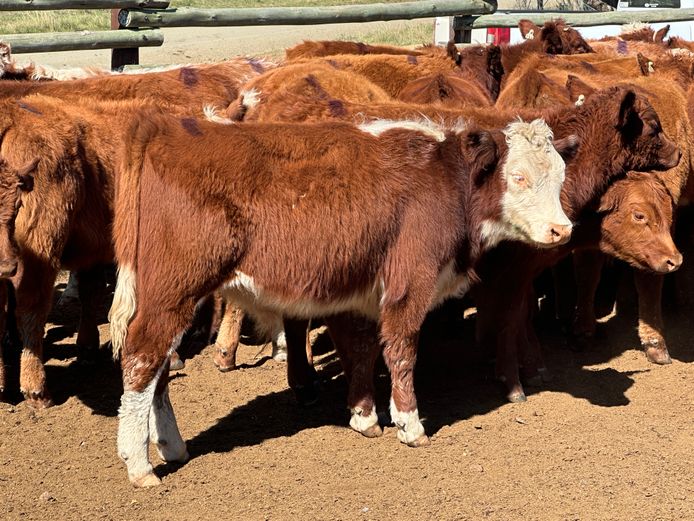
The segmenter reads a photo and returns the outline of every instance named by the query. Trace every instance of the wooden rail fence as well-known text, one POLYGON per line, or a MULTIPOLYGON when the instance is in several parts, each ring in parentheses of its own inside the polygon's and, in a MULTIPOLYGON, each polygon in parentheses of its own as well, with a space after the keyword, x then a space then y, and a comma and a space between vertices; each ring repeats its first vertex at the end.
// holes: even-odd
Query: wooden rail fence
MULTIPOLYGON (((139 47, 160 46, 165 41, 161 28, 195 26, 239 26, 327 24, 335 23, 381 21, 435 17, 455 16, 454 29, 459 30, 492 27, 514 27, 522 17, 539 24, 558 15, 557 13, 532 13, 494 14, 497 9, 496 0, 433 0, 385 4, 381 3, 343 6, 291 8, 284 7, 264 8, 229 8, 215 9, 169 8, 169 0, 0 0, 0 11, 27 11, 77 9, 110 9, 112 14, 110 31, 94 31, 30 34, 0 34, 0 39, 10 42, 14 53, 21 53, 112 48, 112 68, 137 63, 139 47)), ((650 9, 634 12, 568 13, 559 15, 573 26, 588 26, 642 22, 668 22, 694 19, 694 9, 650 9)))

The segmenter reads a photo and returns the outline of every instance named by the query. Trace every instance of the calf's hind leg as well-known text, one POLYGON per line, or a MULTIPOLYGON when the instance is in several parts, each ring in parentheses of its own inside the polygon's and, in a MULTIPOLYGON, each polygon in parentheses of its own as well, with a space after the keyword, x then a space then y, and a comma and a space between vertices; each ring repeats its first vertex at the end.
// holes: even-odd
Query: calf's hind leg
MULTIPOLYGON (((168 396, 166 380, 160 386, 160 380, 168 370, 170 354, 174 351, 187 322, 184 314, 162 313, 160 307, 140 305, 136 316, 128 328, 128 334, 121 358, 124 391, 119 412, 118 441, 118 454, 126 464, 130 481, 137 487, 147 487, 160 484, 160 480, 154 473, 148 455, 149 440, 155 442, 162 458, 168 461, 187 461, 188 455, 180 435, 168 396)), ((194 304, 193 300, 189 307, 191 317, 194 304)))
POLYGON ((350 427, 365 436, 371 438, 381 436, 383 432, 379 424, 375 405, 374 368, 376 360, 381 351, 376 325, 373 321, 351 314, 339 314, 325 318, 329 333, 342 362, 346 378, 349 386, 348 395, 348 407, 351 412, 350 427))

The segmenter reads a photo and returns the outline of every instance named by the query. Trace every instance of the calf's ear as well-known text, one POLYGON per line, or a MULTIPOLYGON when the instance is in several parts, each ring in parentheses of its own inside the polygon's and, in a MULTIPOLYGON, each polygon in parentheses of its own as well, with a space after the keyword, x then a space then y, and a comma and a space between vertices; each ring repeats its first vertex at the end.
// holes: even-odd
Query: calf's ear
POLYGON ((453 40, 448 42, 446 49, 447 54, 456 64, 456 65, 460 66, 462 62, 462 56, 458 49, 453 40))
POLYGON ((662 43, 664 39, 667 35, 670 29, 670 23, 657 31, 654 35, 654 42, 658 43, 662 43))
POLYGON ((636 95, 634 91, 630 89, 622 91, 617 117, 615 123, 615 127, 618 129, 624 129, 629 121, 631 115, 635 113, 636 109, 635 105, 636 101, 636 95))
POLYGON ((583 95, 585 99, 595 92, 595 89, 586 83, 578 77, 574 75, 569 74, 565 85, 569 93, 571 101, 576 102, 580 95, 583 95))
POLYGON ((21 191, 26 192, 32 192, 34 184, 34 180, 33 175, 39 162, 39 158, 35 158, 26 164, 18 170, 16 175, 18 179, 17 186, 21 191))
POLYGON ((560 33, 560 29, 555 23, 545 24, 546 25, 542 28, 541 39, 543 43, 544 51, 548 54, 562 54, 564 49, 560 33))
POLYGON ((654 70, 654 65, 653 61, 646 57, 641 53, 637 53, 637 62, 639 66, 642 76, 649 76, 654 70))
POLYGON ((563 138, 554 140, 553 145, 564 161, 571 160, 576 154, 580 146, 580 139, 578 135, 573 134, 563 138))
POLYGON ((522 36, 525 39, 533 39, 539 37, 541 28, 529 20, 523 19, 518 22, 518 26, 522 36))
POLYGON ((489 174, 494 171, 498 160, 498 153, 497 146, 492 136, 489 132, 481 130, 472 130, 463 135, 462 144, 464 156, 468 159, 472 175, 476 186, 480 186, 489 174))

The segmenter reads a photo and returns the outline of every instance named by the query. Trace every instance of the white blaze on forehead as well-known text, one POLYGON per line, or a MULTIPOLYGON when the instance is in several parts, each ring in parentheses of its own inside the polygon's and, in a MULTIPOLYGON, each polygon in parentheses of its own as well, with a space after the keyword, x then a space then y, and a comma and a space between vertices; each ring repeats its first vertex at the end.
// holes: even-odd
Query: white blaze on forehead
POLYGON ((548 231, 553 225, 571 226, 569 219, 562 210, 559 197, 565 176, 565 163, 553 145, 553 132, 541 118, 529 122, 518 121, 508 125, 504 132, 508 146, 507 156, 502 168, 502 174, 506 182, 506 188, 501 200, 502 208, 501 222, 485 224, 481 231, 488 247, 503 239, 512 239, 535 243, 546 243, 548 231), (516 179, 521 176, 523 181, 519 184, 516 179))
POLYGON ((443 128, 430 120, 413 121, 411 120, 380 120, 380 119, 358 125, 358 128, 362 131, 368 133, 377 137, 390 130, 397 129, 402 129, 416 131, 431 137, 439 142, 445 141, 445 133, 443 128))
POLYGON ((553 133, 550 127, 541 119, 536 119, 528 123, 521 120, 509 124, 504 131, 509 149, 504 168, 505 173, 521 169, 525 173, 537 178, 550 177, 555 173, 563 182, 565 165, 561 157, 553 146, 553 133))

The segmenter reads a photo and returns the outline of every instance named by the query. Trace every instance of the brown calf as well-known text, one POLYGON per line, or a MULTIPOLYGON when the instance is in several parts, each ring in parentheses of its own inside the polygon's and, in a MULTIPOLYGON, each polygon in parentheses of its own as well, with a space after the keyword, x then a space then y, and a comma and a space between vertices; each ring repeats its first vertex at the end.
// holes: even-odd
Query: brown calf
POLYGON ((502 79, 504 72, 501 62, 501 53, 498 46, 489 46, 485 48, 472 48, 463 61, 461 56, 460 71, 446 74, 438 73, 409 82, 397 96, 400 101, 425 104, 439 102, 443 105, 452 107, 493 105, 499 94, 502 79))
POLYGON ((305 40, 303 42, 285 50, 285 56, 288 61, 344 54, 358 55, 373 54, 405 55, 418 56, 425 54, 428 50, 427 48, 417 49, 408 49, 400 47, 381 45, 370 45, 359 42, 343 41, 313 41, 305 40))
MULTIPOLYGON (((484 248, 506 238, 556 246, 569 239, 570 229, 558 207, 558 196, 564 165, 552 144, 550 131, 541 121, 512 123, 503 133, 438 128, 412 122, 379 122, 358 127, 343 123, 221 126, 201 121, 193 125, 174 118, 148 115, 134 129, 124 148, 123 168, 118 178, 114 233, 119 272, 111 319, 114 349, 121 349, 124 385, 119 428, 119 454, 127 463, 130 480, 138 486, 158 484, 147 456, 148 439, 154 441, 165 460, 181 460, 187 457, 167 396, 165 365, 199 298, 219 286, 252 309, 269 309, 287 316, 310 317, 351 310, 379 319, 385 359, 392 376, 391 414, 401 441, 416 446, 428 442, 419 418, 412 380, 418 331, 429 307, 469 286, 476 259, 484 248)), ((374 409, 353 412, 364 427, 378 422, 374 409)))
POLYGON ((204 64, 178 67, 160 72, 109 75, 69 81, 14 81, 0 82, 0 98, 17 97, 34 93, 38 93, 67 100, 78 100, 86 98, 108 100, 141 99, 166 107, 188 107, 189 111, 200 110, 204 102, 226 106, 238 96, 239 88, 248 80, 266 71, 275 65, 253 59, 238 58, 215 64, 204 64))
MULTIPOLYGON (((590 182, 584 173, 600 171, 609 178, 623 175, 628 168, 647 168, 651 165, 661 167, 676 163, 679 153, 668 139, 661 139, 658 120, 648 102, 640 95, 635 96, 622 87, 594 93, 599 98, 587 99, 585 107, 558 109, 542 112, 558 136, 575 131, 582 137, 582 156, 570 162, 568 168, 572 175, 572 184, 590 182), (643 120, 648 122, 647 129, 653 135, 633 136, 632 132, 644 125, 643 120), (643 149, 637 150, 621 139, 620 134, 642 143, 643 149), (613 128, 612 146, 598 140, 605 139, 613 128), (649 149, 648 142, 661 145, 663 150, 649 149), (609 147, 616 147, 613 153, 609 147)), ((405 117, 420 113, 436 119, 438 114, 450 122, 461 116, 482 125, 500 125, 519 114, 525 117, 537 117, 540 113, 529 111, 497 111, 466 109, 461 111, 437 110, 423 106, 408 106, 404 104, 357 105, 344 103, 340 118, 352 118, 362 115, 377 117, 405 117)), ((509 329, 500 343, 499 374, 508 380, 512 399, 522 399, 524 395, 518 379, 515 353, 517 349, 513 335, 519 329, 509 329), (511 359, 507 367, 505 359, 511 359)), ((669 261, 678 266, 681 259, 668 234, 660 236, 652 232, 649 249, 663 251, 663 257, 653 257, 651 263, 644 260, 641 264, 655 270, 669 261)), ((565 200, 565 209, 575 215, 607 187, 603 180, 587 189, 587 185, 570 189, 571 198, 565 200)), ((329 118, 332 114, 317 102, 294 100, 295 115, 287 106, 285 115, 293 120, 329 118)), ((632 207, 626 204, 610 205, 611 211, 602 213, 613 218, 604 217, 604 226, 613 227, 632 218, 632 207)), ((531 261, 528 274, 523 270, 518 277, 506 285, 500 284, 496 290, 506 295, 516 284, 520 284, 519 291, 532 280, 535 272, 531 261)), ((535 264, 541 267, 554 264, 555 258, 531 252, 516 253, 516 262, 510 276, 515 274, 516 266, 525 266, 525 256, 539 258, 535 264)), ((620 243, 622 256, 636 258, 647 254, 639 249, 642 245, 632 241, 620 243)), ((651 206, 666 208, 671 205, 671 198, 661 190, 652 189, 651 206)), ((620 183, 613 193, 609 187, 605 201, 626 199, 619 194, 623 189, 620 183)), ((592 245, 598 246, 599 228, 594 228, 592 245)), ((363 381, 354 384, 358 389, 367 385, 363 381)), ((640 181, 649 191, 651 182, 640 181)), ((499 297, 499 302, 507 303, 507 299, 499 297)), ((622 230, 621 237, 631 236, 622 230)), ((290 362, 293 348, 289 345, 290 362)), ((612 253, 604 242, 607 253, 612 253)))
MULTIPOLYGON (((673 169, 656 173, 664 183, 676 205, 684 195, 685 200, 691 198, 688 192, 693 186, 687 184, 691 168, 691 156, 694 151, 692 140, 694 136, 690 118, 691 104, 682 86, 690 83, 691 58, 684 56, 671 56, 660 60, 656 59, 652 71, 646 69, 648 75, 644 77, 643 60, 633 57, 582 64, 571 56, 550 61, 535 56, 527 62, 528 72, 524 73, 525 64, 517 69, 514 81, 508 84, 510 90, 514 84, 523 91, 523 74, 530 76, 542 75, 551 78, 554 83, 566 81, 568 94, 573 98, 567 99, 562 93, 554 97, 549 89, 543 89, 541 97, 523 99, 506 89, 500 96, 499 103, 507 105, 543 106, 550 99, 557 103, 572 104, 580 95, 584 98, 605 85, 623 84, 629 85, 646 95, 661 116, 664 129, 677 143, 682 150, 685 159, 673 169)), ((664 336, 664 327, 659 304, 662 284, 662 277, 642 272, 635 272, 640 301, 644 301, 639 313, 639 336, 648 359, 654 363, 667 364, 670 360, 664 336)), ((580 337, 591 337, 596 329, 591 307, 579 308, 574 326, 574 333, 580 337)), ((599 274, 599 267, 580 267, 583 273, 599 274)), ((596 280, 584 283, 586 287, 598 287, 596 280)), ((582 305, 586 300, 581 300, 578 305, 582 305)))
MULTIPOLYGON (((10 165, 20 166, 38 158, 38 165, 34 173, 36 188, 24 197, 24 205, 15 219, 2 225, 2 232, 10 235, 19 246, 20 262, 16 275, 11 268, 15 258, 0 248, 0 267, 5 266, 1 276, 10 278, 15 287, 18 325, 23 345, 19 386, 30 404, 39 407, 51 405, 51 399, 45 384, 45 372, 42 364, 45 321, 49 311, 55 278, 60 268, 80 271, 79 297, 83 306, 76 344, 83 349, 99 346, 94 287, 99 265, 113 262, 112 240, 110 236, 116 151, 132 118, 150 105, 139 101, 110 102, 88 101, 83 104, 37 95, 0 101, 0 156, 10 165)), ((187 114, 189 109, 180 109, 182 114, 187 114)), ((12 207, 3 202, 4 208, 12 207)))

